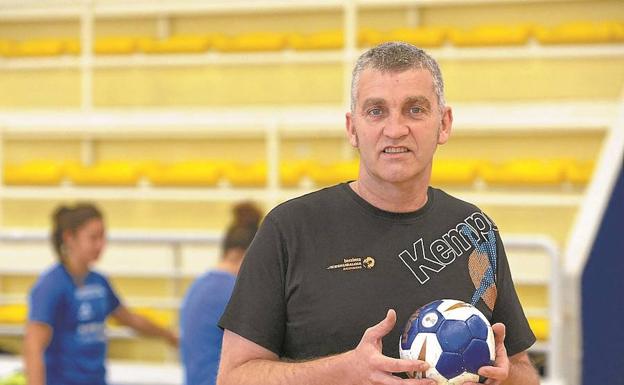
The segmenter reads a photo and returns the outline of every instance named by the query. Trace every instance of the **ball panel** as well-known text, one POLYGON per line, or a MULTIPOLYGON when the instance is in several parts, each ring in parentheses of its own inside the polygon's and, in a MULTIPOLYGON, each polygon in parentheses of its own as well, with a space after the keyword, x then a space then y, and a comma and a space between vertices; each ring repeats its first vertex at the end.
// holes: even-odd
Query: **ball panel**
POLYGON ((445 320, 440 327, 438 334, 438 339, 443 351, 462 353, 465 348, 468 344, 472 337, 470 330, 465 322, 456 320, 445 320))
POLYGON ((479 316, 474 313, 471 317, 466 320, 466 324, 467 324, 474 338, 475 337, 486 341, 488 334, 489 324, 485 324, 479 316))
POLYGON ((489 348, 487 344, 484 340, 475 339, 470 342, 463 355, 464 364, 466 371, 477 374, 479 368, 486 365, 490 365, 490 359, 489 348))
POLYGON ((442 302, 441 300, 437 300, 420 308, 411 315, 405 326, 401 339, 401 348, 408 349, 413 343, 415 336, 419 333, 435 333, 444 318, 440 312, 437 309, 442 302))
POLYGON ((455 377, 459 375, 465 371, 465 368, 463 366, 463 362, 462 355, 458 353, 454 353, 443 351, 435 367, 438 372, 443 376, 448 379, 455 377))

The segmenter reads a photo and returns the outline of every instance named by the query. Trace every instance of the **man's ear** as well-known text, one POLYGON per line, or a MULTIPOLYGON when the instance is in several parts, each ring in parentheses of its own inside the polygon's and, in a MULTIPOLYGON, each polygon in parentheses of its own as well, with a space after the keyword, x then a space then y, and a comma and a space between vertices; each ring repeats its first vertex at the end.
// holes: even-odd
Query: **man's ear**
POLYGON ((352 114, 351 112, 347 112, 345 116, 346 120, 345 121, 346 126, 346 130, 349 142, 354 148, 358 148, 358 142, 357 133, 355 127, 353 123, 352 114))
POLYGON ((450 136, 452 129, 453 116, 451 107, 445 107, 443 112, 440 126, 438 134, 438 144, 443 144, 447 142, 450 136))

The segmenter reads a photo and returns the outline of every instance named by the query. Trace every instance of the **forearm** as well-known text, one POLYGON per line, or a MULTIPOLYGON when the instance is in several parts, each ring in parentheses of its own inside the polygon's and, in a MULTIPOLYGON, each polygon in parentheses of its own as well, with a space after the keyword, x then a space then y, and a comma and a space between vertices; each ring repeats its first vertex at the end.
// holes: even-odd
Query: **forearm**
POLYGON ((30 385, 45 385, 46 381, 45 376, 45 367, 42 352, 38 351, 34 351, 34 349, 26 347, 24 353, 24 358, 25 372, 27 379, 27 383, 30 385))
POLYGON ((164 339, 171 343, 173 343, 176 339, 176 338, 173 332, 156 324, 148 319, 137 314, 133 314, 132 321, 127 325, 129 326, 138 332, 144 335, 155 337, 159 337, 164 339))
POLYGON ((533 365, 528 361, 516 361, 510 360, 509 375, 507 379, 502 383, 505 385, 540 385, 540 379, 539 375, 533 365))
POLYGON ((293 362, 274 360, 256 359, 248 361, 241 365, 227 370, 220 368, 217 384, 222 385, 313 385, 317 384, 332 385, 350 385, 356 383, 349 380, 353 373, 348 373, 349 368, 354 371, 357 369, 348 364, 350 352, 337 355, 303 362, 293 362))

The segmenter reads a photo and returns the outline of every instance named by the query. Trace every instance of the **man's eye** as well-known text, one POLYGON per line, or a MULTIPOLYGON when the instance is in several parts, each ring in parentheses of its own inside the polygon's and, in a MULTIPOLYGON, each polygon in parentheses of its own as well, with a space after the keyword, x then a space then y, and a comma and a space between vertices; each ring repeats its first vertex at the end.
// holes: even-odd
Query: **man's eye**
POLYGON ((378 116, 382 115, 383 112, 381 108, 373 108, 368 111, 368 113, 369 115, 374 116, 378 116))
POLYGON ((424 111, 423 110, 421 107, 410 107, 409 112, 412 114, 418 114, 424 111))

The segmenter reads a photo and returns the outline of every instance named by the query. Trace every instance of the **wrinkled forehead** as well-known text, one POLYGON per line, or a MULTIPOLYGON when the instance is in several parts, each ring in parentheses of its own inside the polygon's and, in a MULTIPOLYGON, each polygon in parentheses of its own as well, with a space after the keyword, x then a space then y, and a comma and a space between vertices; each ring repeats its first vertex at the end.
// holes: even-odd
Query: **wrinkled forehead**
POLYGON ((364 96, 365 99, 376 98, 383 98, 383 95, 392 93, 395 94, 399 93, 404 94, 404 98, 431 98, 431 103, 436 103, 435 91, 435 87, 432 74, 427 68, 409 68, 401 71, 385 70, 379 70, 371 67, 364 69, 361 73, 356 86, 356 97, 361 103, 360 97, 364 96))

